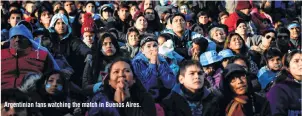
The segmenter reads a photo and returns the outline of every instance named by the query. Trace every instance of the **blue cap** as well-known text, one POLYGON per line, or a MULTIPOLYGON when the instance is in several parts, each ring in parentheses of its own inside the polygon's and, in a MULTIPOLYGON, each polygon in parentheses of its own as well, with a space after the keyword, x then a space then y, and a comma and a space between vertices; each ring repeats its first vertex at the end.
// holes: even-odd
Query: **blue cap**
POLYGON ((225 49, 221 51, 217 54, 220 56, 224 58, 227 58, 235 56, 231 50, 229 49, 225 49))
POLYGON ((206 52, 202 54, 201 54, 200 58, 200 62, 202 66, 206 66, 214 63, 217 62, 221 61, 223 58, 224 57, 219 56, 215 50, 211 50, 206 52))

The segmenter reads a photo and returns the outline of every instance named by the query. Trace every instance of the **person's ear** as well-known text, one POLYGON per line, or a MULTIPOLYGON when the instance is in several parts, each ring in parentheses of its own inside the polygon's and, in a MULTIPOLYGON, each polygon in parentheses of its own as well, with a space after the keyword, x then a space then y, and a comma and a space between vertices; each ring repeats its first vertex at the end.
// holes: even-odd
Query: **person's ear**
POLYGON ((178 79, 180 84, 184 84, 184 78, 186 78, 182 75, 179 75, 179 78, 178 79))
POLYGON ((10 25, 10 19, 7 20, 10 25))

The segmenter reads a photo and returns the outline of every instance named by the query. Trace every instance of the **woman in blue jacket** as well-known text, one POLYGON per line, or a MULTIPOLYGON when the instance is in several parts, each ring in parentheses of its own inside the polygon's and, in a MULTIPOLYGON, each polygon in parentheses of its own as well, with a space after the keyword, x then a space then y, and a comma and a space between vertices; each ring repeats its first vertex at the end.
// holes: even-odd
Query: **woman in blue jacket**
POLYGON ((158 54, 158 45, 157 41, 153 35, 145 35, 145 37, 141 40, 140 44, 141 48, 141 52, 136 55, 132 61, 132 64, 134 68, 134 72, 139 78, 142 83, 149 93, 151 93, 156 102, 160 102, 163 98, 167 96, 167 95, 175 84, 175 76, 169 66, 169 65, 164 58, 160 57, 158 54))

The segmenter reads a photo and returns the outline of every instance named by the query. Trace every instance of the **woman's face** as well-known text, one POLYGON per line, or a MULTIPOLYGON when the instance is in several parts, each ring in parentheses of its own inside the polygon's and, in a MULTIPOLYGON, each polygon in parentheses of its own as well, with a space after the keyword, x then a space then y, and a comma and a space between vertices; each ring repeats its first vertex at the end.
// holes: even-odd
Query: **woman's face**
POLYGON ((95 11, 95 7, 92 3, 88 3, 85 8, 86 12, 89 13, 94 13, 95 11))
POLYGON ((151 52, 154 52, 152 51, 158 52, 158 43, 157 43, 154 41, 149 41, 151 42, 146 42, 142 47, 142 52, 149 60, 151 57, 151 52))
POLYGON ((294 76, 295 79, 300 81, 301 79, 302 81, 302 54, 300 53, 296 53, 292 58, 289 63, 289 69, 290 73, 294 76))
POLYGON ((62 91, 63 89, 63 83, 61 79, 60 80, 60 75, 58 74, 52 74, 47 81, 45 87, 47 93, 51 95, 53 95, 57 93, 62 91))
POLYGON ((110 76, 109 85, 111 85, 112 88, 116 89, 119 83, 120 85, 121 83, 122 88, 124 89, 132 86, 135 82, 133 75, 133 71, 131 69, 129 64, 123 61, 119 61, 115 63, 114 63, 111 68, 110 72, 110 76))
POLYGON ((271 43, 271 42, 275 40, 275 34, 272 32, 267 33, 263 38, 262 36, 262 45, 269 47, 271 43))
POLYGON ((138 10, 136 6, 132 6, 130 9, 130 13, 133 18, 135 14, 138 10))
POLYGON ((184 5, 180 7, 180 13, 185 14, 189 13, 188 12, 188 10, 187 6, 184 5))
POLYGON ((241 39, 238 35, 234 35, 233 37, 232 35, 228 48, 230 48, 232 50, 240 50, 241 49, 243 45, 243 41, 241 39))
POLYGON ((231 89, 235 94, 240 95, 244 95, 247 91, 248 86, 247 83, 246 75, 244 74, 233 74, 233 76, 232 74, 233 78, 230 82, 230 85, 231 89))
POLYGON ((80 13, 79 19, 78 20, 79 24, 83 24, 84 20, 83 16, 84 18, 84 13, 80 13))
POLYGON ((142 16, 138 18, 135 23, 135 27, 139 30, 143 30, 146 29, 148 24, 146 19, 142 16))
POLYGON ((40 19, 41 23, 45 25, 49 25, 50 23, 51 17, 52 19, 52 14, 51 14, 47 11, 45 11, 41 13, 41 18, 40 19))
POLYGON ((268 60, 268 65, 269 69, 277 71, 281 70, 282 66, 281 58, 278 56, 276 56, 268 60))
POLYGON ((247 27, 245 23, 240 23, 236 29, 235 32, 241 35, 243 35, 247 34, 247 27))
POLYGON ((128 36, 128 40, 130 45, 133 46, 138 46, 139 42, 138 33, 134 32, 130 32, 128 36))
POLYGON ((226 34, 222 31, 218 30, 212 33, 214 34, 212 36, 214 40, 220 43, 224 42, 226 37, 226 34))
POLYGON ((111 38, 110 37, 106 37, 103 42, 102 45, 102 53, 106 56, 111 56, 115 54, 116 53, 116 49, 112 42, 111 38))

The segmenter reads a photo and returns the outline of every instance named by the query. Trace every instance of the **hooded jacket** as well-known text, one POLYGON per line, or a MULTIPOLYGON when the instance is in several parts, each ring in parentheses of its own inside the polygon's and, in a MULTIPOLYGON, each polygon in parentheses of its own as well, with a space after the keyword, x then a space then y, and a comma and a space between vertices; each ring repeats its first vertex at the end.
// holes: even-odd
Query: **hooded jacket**
POLYGON ((285 79, 281 81, 276 83, 269 91, 266 96, 269 102, 272 115, 281 115, 296 116, 301 115, 301 83, 296 82, 292 76, 288 73, 286 73, 276 77, 279 78, 285 78, 285 79))
POLYGON ((176 80, 175 76, 170 68, 168 63, 165 60, 165 59, 160 56, 159 57, 160 64, 150 64, 148 60, 144 54, 140 52, 140 53, 133 58, 132 63, 132 64, 134 68, 134 72, 142 83, 148 92, 151 93, 153 98, 156 99, 156 102, 161 101, 162 98, 166 97, 168 91, 170 91, 174 85, 176 80))
POLYGON ((173 88, 170 94, 164 99, 162 103, 163 107, 165 110, 165 115, 168 116, 219 116, 219 110, 218 97, 213 94, 208 90, 206 88, 202 88, 200 91, 199 95, 188 92, 183 85, 177 84, 173 87, 173 88))
MULTIPOLYGON (((167 29, 161 32, 164 33, 168 33, 172 35, 173 35, 173 39, 172 40, 175 46, 175 51, 181 55, 182 56, 183 56, 188 59, 189 57, 190 59, 188 52, 188 47, 189 49, 191 45, 190 44, 192 40, 196 38, 203 37, 202 35, 197 33, 190 30, 185 30, 184 33, 181 38, 178 37, 175 32, 171 29, 167 29)), ((207 39, 209 44, 208 45, 207 51, 212 50, 216 50, 216 46, 215 42, 211 41, 210 39, 206 38, 207 39)))
MULTIPOLYGON (((42 50, 39 46, 37 48, 37 43, 33 41, 33 39, 32 35, 28 29, 23 25, 19 25, 14 27, 10 30, 10 35, 9 40, 13 38, 14 36, 19 35, 23 36, 28 39, 31 43, 31 46, 25 49, 24 53, 20 54, 18 54, 16 49, 12 48, 5 49, 1 50, 1 56, 2 54, 1 61, 1 73, 2 77, 1 78, 2 80, 1 85, 2 89, 13 88, 19 87, 25 75, 30 72, 43 73, 54 70, 55 65, 53 64, 56 64, 49 52, 47 51, 42 50)), ((59 69, 58 67, 55 68, 59 69)))
POLYGON ((72 33, 72 30, 68 22, 68 18, 64 15, 59 13, 52 17, 50 25, 48 29, 51 34, 53 38, 53 39, 57 39, 55 44, 54 42, 54 44, 58 49, 59 54, 65 55, 64 56, 70 65, 71 65, 75 72, 70 79, 78 85, 81 85, 80 79, 82 75, 83 71, 83 67, 85 66, 84 60, 87 55, 90 54, 91 50, 89 47, 87 47, 85 43, 78 38, 74 38, 71 33, 72 33), (59 20, 59 19, 63 20, 63 22, 67 25, 68 31, 67 29, 67 34, 62 38, 59 39, 58 35, 55 30, 54 27, 57 20, 59 20))

